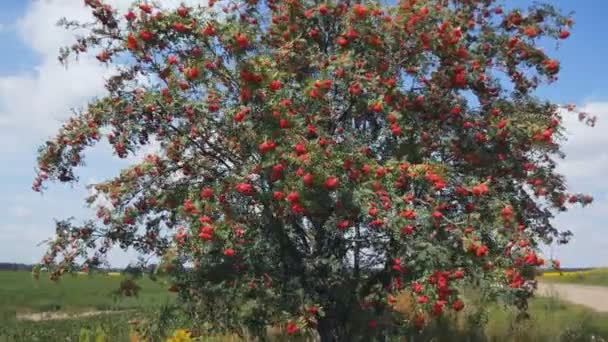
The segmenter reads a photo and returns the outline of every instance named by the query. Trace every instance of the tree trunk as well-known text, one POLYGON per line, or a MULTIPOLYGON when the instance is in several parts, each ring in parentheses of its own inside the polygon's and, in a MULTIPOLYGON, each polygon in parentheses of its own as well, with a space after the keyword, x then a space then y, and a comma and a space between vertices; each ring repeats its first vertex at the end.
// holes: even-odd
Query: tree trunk
POLYGON ((322 319, 318 321, 317 331, 319 335, 321 342, 350 342, 346 327, 337 320, 329 315, 322 319))
POLYGON ((335 326, 335 321, 330 318, 322 318, 318 323, 317 331, 319 332, 320 342, 335 342, 339 341, 338 337, 339 338, 337 330, 335 326))

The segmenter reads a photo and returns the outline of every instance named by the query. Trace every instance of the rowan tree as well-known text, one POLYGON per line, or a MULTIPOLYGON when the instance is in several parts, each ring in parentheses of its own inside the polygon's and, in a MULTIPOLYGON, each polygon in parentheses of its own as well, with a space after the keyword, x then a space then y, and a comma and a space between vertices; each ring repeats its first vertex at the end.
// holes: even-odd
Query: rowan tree
MULTIPOLYGON (((34 189, 41 192, 45 180, 76 182, 75 168, 82 164, 85 149, 106 138, 119 159, 135 155, 146 145, 159 146, 156 152, 120 172, 115 178, 96 184, 91 206, 101 197, 112 203, 97 208, 97 219, 80 225, 59 221, 56 236, 43 262, 55 278, 77 267, 97 268, 113 245, 162 258, 161 266, 189 312, 206 331, 237 331, 245 327, 262 335, 266 325, 286 324, 289 335, 316 329, 323 341, 343 340, 400 328, 421 327, 444 312, 464 309, 461 289, 471 285, 524 310, 534 284, 533 267, 549 264, 539 253, 541 243, 566 242, 571 233, 552 227, 551 218, 573 204, 589 204, 591 197, 570 192, 555 169, 563 139, 562 114, 573 110, 537 97, 534 90, 557 79, 560 66, 540 45, 568 38, 572 20, 547 4, 537 4, 525 10, 504 9, 495 0, 403 0, 391 6, 372 1, 253 0, 223 2, 196 7, 163 8, 159 4, 136 2, 127 13, 119 13, 101 0, 84 0, 96 19, 88 25, 64 20, 64 26, 87 31, 72 46, 63 50, 59 59, 65 63, 74 55, 92 53, 115 73, 106 81, 107 95, 94 100, 65 123, 55 138, 41 146, 34 189), (412 317, 388 315, 396 296, 410 294, 416 305, 412 317)), ((592 125, 594 118, 580 112, 580 120, 592 125)))

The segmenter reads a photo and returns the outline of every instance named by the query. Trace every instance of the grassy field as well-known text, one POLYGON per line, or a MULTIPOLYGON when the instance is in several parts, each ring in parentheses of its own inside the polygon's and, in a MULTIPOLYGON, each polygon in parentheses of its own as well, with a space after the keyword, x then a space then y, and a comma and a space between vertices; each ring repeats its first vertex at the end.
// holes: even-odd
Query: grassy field
POLYGON ((0 312, 5 315, 12 315, 16 313, 48 311, 77 312, 96 310, 123 310, 137 308, 157 307, 171 302, 173 298, 163 285, 144 277, 137 282, 142 289, 137 297, 117 297, 112 293, 119 288, 120 282, 124 279, 120 274, 110 275, 69 275, 64 277, 57 283, 48 280, 44 275, 38 280, 33 279, 29 272, 20 272, 2 271, 0 277, 0 312))
POLYGON ((168 306, 175 302, 175 296, 166 290, 166 286, 144 277, 136 282, 142 288, 137 296, 119 296, 115 293, 124 277, 118 274, 106 275, 68 275, 56 283, 49 280, 43 275, 36 281, 29 272, 0 271, 0 334, 0 342, 9 341, 78 341, 82 329, 95 330, 99 327, 109 335, 108 341, 129 341, 129 332, 135 327, 128 322, 154 319, 161 308, 168 306), (74 317, 83 314, 98 311, 117 311, 112 313, 72 319, 32 321, 17 318, 20 316, 42 312, 65 313, 74 317))
MULTIPOLYGON (((56 284, 42 278, 38 281, 33 280, 28 272, 0 272, 0 341, 96 341, 86 338, 86 334, 95 335, 96 331, 105 336, 105 341, 132 341, 135 330, 148 336, 160 336, 164 333, 170 333, 180 327, 187 327, 188 323, 177 316, 167 321, 160 320, 159 310, 167 310, 176 299, 165 290, 165 286, 145 278, 138 281, 142 289, 138 297, 116 298, 111 295, 124 277, 120 276, 67 276, 56 284), (17 314, 45 311, 60 311, 74 314, 101 310, 117 310, 117 313, 105 314, 92 317, 42 321, 26 321, 17 319, 17 314), (135 326, 134 321, 148 323, 135 326)), ((608 340, 608 314, 599 314, 583 307, 567 304, 555 298, 537 298, 532 301, 530 307, 531 319, 517 323, 515 311, 495 305, 491 306, 487 314, 487 323, 483 329, 474 325, 471 316, 474 303, 468 302, 464 314, 449 317, 415 336, 394 338, 389 341, 593 341, 608 340)), ((203 339, 207 341, 233 342, 239 340, 234 337, 215 337, 203 339)), ((274 338, 279 341, 285 338, 274 338)))
POLYGON ((544 273, 540 278, 541 281, 560 283, 570 283, 603 286, 608 286, 608 268, 599 268, 595 269, 578 271, 571 271, 557 272, 553 271, 544 273))

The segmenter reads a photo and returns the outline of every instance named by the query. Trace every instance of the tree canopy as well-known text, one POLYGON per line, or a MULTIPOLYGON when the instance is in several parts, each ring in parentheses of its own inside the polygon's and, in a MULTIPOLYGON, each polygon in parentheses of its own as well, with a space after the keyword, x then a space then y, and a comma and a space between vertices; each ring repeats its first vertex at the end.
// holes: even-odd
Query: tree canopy
MULTIPOLYGON (((503 8, 495 0, 405 0, 389 5, 374 1, 258 0, 218 2, 196 7, 163 8, 158 4, 137 1, 127 13, 119 13, 101 0, 84 0, 96 19, 91 23, 61 22, 86 33, 61 52, 60 60, 66 63, 72 56, 91 52, 115 72, 106 82, 107 95, 94 100, 65 123, 56 136, 40 148, 34 190, 43 191, 46 181, 76 182, 75 168, 83 164, 85 150, 105 138, 119 158, 135 155, 145 146, 157 146, 157 151, 121 171, 116 177, 96 184, 89 203, 108 202, 97 208, 97 219, 80 224, 59 220, 56 235, 43 261, 55 278, 79 266, 96 268, 114 245, 162 257, 161 267, 184 302, 184 307, 209 331, 234 331, 245 325, 256 332, 271 324, 286 324, 290 335, 314 328, 324 341, 343 340, 360 333, 373 334, 385 329, 418 328, 448 310, 459 311, 466 305, 460 290, 471 285, 524 310, 534 285, 534 267, 551 263, 538 253, 541 243, 566 242, 571 233, 552 227, 552 216, 574 204, 589 204, 591 197, 570 191, 555 169, 564 137, 562 114, 576 110, 538 98, 534 90, 557 79, 561 66, 540 45, 568 38, 572 20, 549 5, 540 3, 524 10, 503 8), (409 293, 417 303, 413 317, 383 320, 398 294, 409 293)), ((592 125, 594 118, 578 112, 580 120, 592 125)))

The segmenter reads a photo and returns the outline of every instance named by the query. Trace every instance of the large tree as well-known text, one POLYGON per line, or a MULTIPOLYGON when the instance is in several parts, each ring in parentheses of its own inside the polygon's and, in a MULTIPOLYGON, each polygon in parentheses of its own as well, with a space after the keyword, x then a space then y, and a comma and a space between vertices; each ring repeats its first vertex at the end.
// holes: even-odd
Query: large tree
MULTIPOLYGON (((538 4, 526 10, 504 10, 493 0, 403 0, 391 7, 374 1, 250 0, 169 9, 142 2, 133 4, 131 11, 121 14, 99 0, 84 0, 96 19, 93 23, 62 22, 68 27, 87 30, 75 45, 62 51, 60 61, 90 51, 116 72, 107 81, 107 95, 94 101, 64 124, 56 137, 41 147, 34 190, 41 191, 45 180, 76 181, 74 169, 83 163, 83 151, 106 137, 120 159, 137 153, 147 144, 159 148, 112 179, 96 184, 90 203, 112 203, 98 208, 98 219, 78 225, 62 220, 44 262, 54 278, 83 264, 87 269, 98 266, 112 245, 162 257, 162 266, 190 314, 208 331, 237 330, 244 326, 261 333, 266 325, 286 323, 289 334, 315 328, 324 341, 349 339, 365 330, 374 333, 399 325, 420 327, 446 310, 460 311, 465 306, 458 289, 472 284, 525 309, 534 283, 530 268, 549 263, 538 254, 540 243, 565 242, 570 234, 556 229, 550 224, 554 214, 575 203, 588 204, 592 198, 567 191, 563 177, 554 170, 564 136, 561 115, 569 110, 534 96, 537 87, 556 80, 560 67, 538 44, 567 38, 572 21, 547 4, 538 4), (402 292, 415 297, 415 315, 405 320, 379 320, 402 292)), ((580 119, 592 124, 593 119, 580 112, 580 119)))

